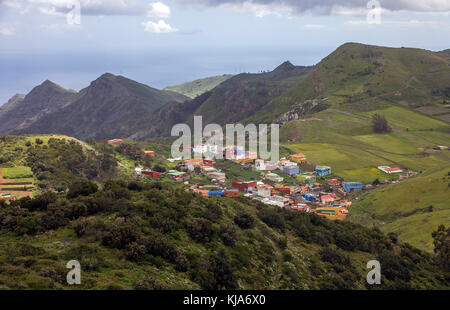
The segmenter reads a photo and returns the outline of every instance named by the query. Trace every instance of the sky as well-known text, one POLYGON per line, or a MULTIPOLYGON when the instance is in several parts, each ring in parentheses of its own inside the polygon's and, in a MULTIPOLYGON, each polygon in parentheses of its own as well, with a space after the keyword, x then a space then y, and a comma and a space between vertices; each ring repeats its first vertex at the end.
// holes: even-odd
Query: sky
POLYGON ((122 75, 153 87, 159 88, 213 75, 271 70, 288 59, 295 65, 314 65, 344 43, 352 42, 395 47, 414 47, 437 51, 450 48, 450 0, 260 0, 61 0, 0 0, 0 105, 17 93, 25 94, 47 79, 69 89, 81 90, 105 72, 122 75))

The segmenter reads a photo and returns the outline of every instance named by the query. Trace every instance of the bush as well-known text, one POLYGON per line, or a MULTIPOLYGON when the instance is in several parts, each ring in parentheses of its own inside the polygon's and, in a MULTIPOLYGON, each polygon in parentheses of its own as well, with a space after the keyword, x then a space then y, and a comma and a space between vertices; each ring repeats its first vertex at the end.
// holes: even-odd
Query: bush
POLYGON ((72 183, 69 189, 67 196, 70 199, 75 198, 79 196, 88 196, 97 192, 98 190, 98 186, 94 183, 90 181, 85 180, 83 181, 79 181, 72 183))
POLYGON ((231 224, 224 224, 220 226, 219 236, 224 244, 224 245, 229 246, 234 246, 235 242, 237 241, 236 228, 231 224))
POLYGON ((392 131, 392 129, 389 125, 385 117, 381 115, 377 114, 374 114, 372 118, 372 124, 373 132, 378 133, 388 133, 392 131))
POLYGON ((137 290, 164 290, 168 289, 166 286, 157 280, 150 276, 146 276, 137 282, 134 287, 137 290))
POLYGON ((127 259, 131 261, 139 261, 145 255, 147 251, 145 246, 136 242, 132 242, 126 246, 126 251, 127 249, 126 255, 127 259))
POLYGON ((234 219, 234 222, 242 229, 250 229, 254 227, 255 219, 249 214, 245 213, 241 212, 243 213, 239 213, 234 219))
POLYGON ((285 228, 285 220, 283 216, 276 210, 272 208, 265 208, 258 212, 258 217, 271 228, 276 228, 282 230, 286 229, 285 228))
POLYGON ((198 242, 205 243, 212 241, 216 234, 216 231, 215 231, 211 222, 207 220, 201 219, 195 219, 193 220, 192 220, 188 223, 187 228, 188 232, 192 239, 198 242))

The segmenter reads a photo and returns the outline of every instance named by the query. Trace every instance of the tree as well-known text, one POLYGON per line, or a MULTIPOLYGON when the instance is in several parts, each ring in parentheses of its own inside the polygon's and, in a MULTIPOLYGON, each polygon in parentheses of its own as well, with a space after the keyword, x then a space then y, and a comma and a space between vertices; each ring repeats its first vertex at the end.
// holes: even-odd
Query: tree
POLYGON ((378 133, 388 133, 392 131, 392 129, 389 125, 388 122, 384 116, 378 114, 374 114, 372 118, 372 124, 373 132, 378 133))
POLYGON ((249 214, 241 212, 236 217, 235 215, 234 222, 242 229, 250 229, 254 227, 254 223, 255 221, 253 217, 249 214))
POLYGON ((69 191, 67 195, 68 198, 74 198, 80 196, 88 196, 97 192, 98 191, 98 187, 95 183, 85 180, 81 181, 77 181, 71 184, 69 191))
POLYGON ((434 245, 434 252, 436 253, 438 261, 446 271, 450 271, 450 228, 446 229, 444 225, 440 225, 436 231, 431 234, 434 239, 433 243, 434 245))
POLYGON ((236 229, 232 224, 224 224, 220 226, 219 236, 224 244, 227 246, 233 246, 237 240, 236 229))

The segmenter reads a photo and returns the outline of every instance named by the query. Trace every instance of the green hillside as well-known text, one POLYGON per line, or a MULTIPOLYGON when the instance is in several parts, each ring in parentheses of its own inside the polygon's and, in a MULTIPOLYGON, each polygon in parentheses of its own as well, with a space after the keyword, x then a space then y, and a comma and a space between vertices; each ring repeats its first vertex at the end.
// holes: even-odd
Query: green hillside
POLYGON ((331 166, 334 175, 342 178, 346 181, 360 181, 368 185, 376 180, 396 180, 396 176, 387 175, 376 168, 381 165, 398 166, 420 173, 417 177, 357 198, 355 208, 351 208, 349 219, 369 226, 375 224, 387 232, 394 231, 399 233, 401 239, 429 251, 433 248, 430 233, 439 224, 450 225, 448 214, 450 207, 446 204, 447 188, 429 183, 429 195, 424 195, 415 185, 429 179, 425 177, 441 169, 446 170, 450 161, 450 152, 433 149, 438 145, 450 146, 450 129, 448 108, 450 77, 450 60, 448 54, 417 49, 396 49, 349 43, 342 46, 319 63, 307 78, 267 105, 248 121, 263 122, 276 121, 283 124, 280 137, 288 153, 303 152, 311 163, 331 166), (392 133, 376 134, 372 132, 371 118, 375 113, 384 116, 392 128, 392 133), (404 211, 404 207, 419 209, 438 204, 442 210, 426 214, 410 214, 404 211), (297 137, 296 142, 287 142, 291 137, 297 137), (426 229, 422 229, 422 220, 427 222, 426 229), (411 199, 417 200, 421 203, 411 203, 411 199), (387 217, 394 214, 404 214, 400 216, 387 217))
POLYGON ((423 248, 431 252, 433 248, 431 234, 439 224, 446 224, 450 223, 450 209, 448 203, 448 197, 450 197, 450 166, 447 161, 447 166, 442 166, 434 171, 420 175, 406 182, 399 183, 385 188, 380 188, 368 193, 363 194, 352 206, 352 212, 350 213, 349 220, 369 226, 376 225, 386 232, 396 232, 399 236, 400 240, 406 241, 417 247, 423 248))
POLYGON ((108 181, 100 190, 88 183, 72 186, 67 196, 48 193, 32 201, 24 200, 0 208, 0 217, 3 223, 0 233, 0 287, 4 289, 71 289, 65 282, 66 264, 69 260, 78 259, 82 267, 82 289, 322 289, 371 289, 366 285, 367 261, 376 258, 383 264, 382 289, 446 289, 449 284, 444 278, 444 271, 436 264, 431 256, 414 248, 402 244, 376 230, 369 229, 347 222, 334 222, 315 216, 251 203, 244 199, 207 199, 163 183, 129 183, 121 181, 108 181), (23 208, 23 214, 15 214, 13 207, 23 208))
POLYGON ((392 107, 377 112, 386 117, 394 129, 392 133, 384 134, 372 134, 370 113, 350 114, 346 112, 333 109, 321 112, 309 118, 290 122, 282 127, 280 137, 284 146, 293 152, 302 152, 306 154, 309 161, 319 165, 327 165, 332 167, 334 174, 350 181, 361 181, 365 183, 371 183, 376 179, 388 179, 390 177, 375 168, 382 165, 405 167, 415 171, 430 170, 446 164, 450 161, 450 152, 433 150, 436 145, 450 145, 450 139, 449 134, 450 126, 443 122, 404 108, 392 107), (298 135, 296 142, 286 142, 289 138, 298 135), (407 131, 405 125, 409 126, 407 131))
POLYGON ((225 124, 238 122, 247 118, 259 112, 259 110, 274 98, 278 97, 307 76, 313 67, 295 66, 289 62, 285 62, 272 71, 263 73, 253 74, 239 74, 228 79, 210 91, 203 94, 190 101, 181 103, 170 103, 160 108, 146 118, 138 132, 130 137, 134 139, 140 139, 158 136, 169 136, 172 126, 179 123, 183 123, 192 124, 194 115, 202 115, 204 124, 210 123, 225 124))
POLYGON ((349 222, 331 221, 314 215, 267 206, 244 198, 206 198, 185 190, 184 185, 166 178, 156 181, 149 179, 135 179, 129 172, 138 164, 165 169, 170 168, 163 155, 169 148, 159 141, 131 142, 113 145, 100 141, 87 144, 72 138, 54 135, 50 136, 5 136, 0 139, 2 166, 12 166, 17 163, 27 163, 35 174, 37 185, 46 184, 46 190, 37 193, 33 199, 25 198, 6 204, 0 200, 0 289, 74 289, 66 284, 67 262, 76 258, 82 265, 82 284, 76 289, 339 289, 373 289, 366 284, 367 262, 377 258, 383 266, 382 283, 377 289, 447 289, 450 285, 444 268, 432 255, 397 241, 395 235, 385 235, 381 231, 349 222), (157 155, 154 159, 143 155, 143 150, 155 150, 157 155), (60 187, 63 179, 68 183, 66 187, 60 187))
POLYGON ((422 108, 422 112, 428 114, 440 114, 445 117, 450 110, 444 108, 449 100, 450 58, 449 54, 418 49, 378 47, 348 42, 320 62, 309 76, 287 92, 264 107, 261 112, 249 120, 258 121, 270 121, 287 112, 291 111, 295 105, 302 106, 306 100, 327 98, 325 108, 329 106, 335 106, 350 112, 358 112, 375 110, 386 102, 397 105, 418 109, 422 108), (438 113, 434 109, 445 109, 438 113))
POLYGON ((165 90, 173 91, 184 95, 193 99, 198 96, 213 89, 220 84, 225 81, 234 76, 225 74, 222 75, 204 78, 192 81, 193 82, 188 82, 178 85, 166 87, 165 90))

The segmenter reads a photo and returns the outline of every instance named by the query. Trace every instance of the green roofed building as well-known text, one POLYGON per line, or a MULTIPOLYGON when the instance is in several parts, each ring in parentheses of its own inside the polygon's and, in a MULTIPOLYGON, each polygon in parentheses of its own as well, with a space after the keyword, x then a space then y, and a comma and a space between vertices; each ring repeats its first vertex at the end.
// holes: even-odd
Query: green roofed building
POLYGON ((314 175, 306 174, 301 174, 296 176, 298 181, 308 185, 313 185, 316 181, 316 177, 314 175))

